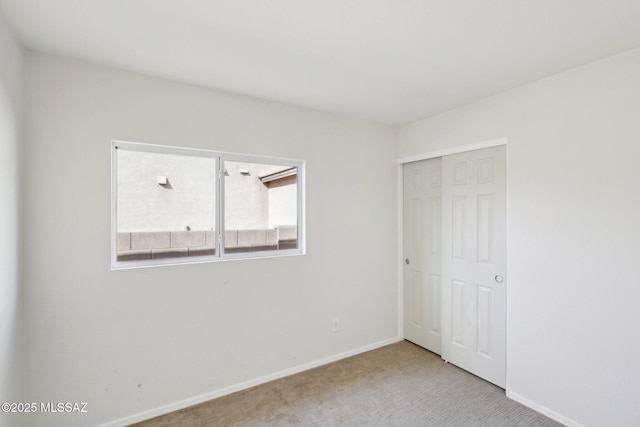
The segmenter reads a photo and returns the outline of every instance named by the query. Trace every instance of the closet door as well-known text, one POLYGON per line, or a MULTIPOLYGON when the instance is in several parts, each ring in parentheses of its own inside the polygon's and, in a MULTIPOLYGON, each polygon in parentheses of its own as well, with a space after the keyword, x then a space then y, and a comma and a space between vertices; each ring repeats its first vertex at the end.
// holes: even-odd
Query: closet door
POLYGON ((405 338, 437 354, 441 354, 441 182, 441 158, 412 162, 404 165, 404 288, 404 324, 405 338))
POLYGON ((442 269, 442 358, 501 387, 505 388, 506 356, 506 289, 507 285, 506 266, 506 146, 502 146, 447 156, 442 159, 442 224, 443 228, 442 251, 443 256, 442 269))

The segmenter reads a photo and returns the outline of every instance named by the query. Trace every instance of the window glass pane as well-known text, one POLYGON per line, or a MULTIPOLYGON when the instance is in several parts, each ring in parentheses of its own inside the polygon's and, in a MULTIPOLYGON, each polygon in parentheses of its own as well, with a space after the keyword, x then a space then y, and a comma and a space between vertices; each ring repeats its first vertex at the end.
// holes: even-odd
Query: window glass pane
POLYGON ((298 202, 298 168, 290 165, 281 165, 228 161, 224 161, 224 230, 225 253, 268 251, 298 248, 297 234, 298 202))
POLYGON ((215 255, 216 193, 216 159, 207 157, 158 153, 116 149, 117 171, 116 219, 117 237, 117 261, 215 255))

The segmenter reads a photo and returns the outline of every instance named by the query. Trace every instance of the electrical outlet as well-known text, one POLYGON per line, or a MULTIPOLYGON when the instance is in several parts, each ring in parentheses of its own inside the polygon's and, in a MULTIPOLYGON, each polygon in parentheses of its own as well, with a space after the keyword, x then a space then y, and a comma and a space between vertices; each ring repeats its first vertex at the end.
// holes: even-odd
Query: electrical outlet
POLYGON ((333 327, 332 329, 334 333, 340 331, 340 319, 339 317, 335 317, 333 320, 333 327))

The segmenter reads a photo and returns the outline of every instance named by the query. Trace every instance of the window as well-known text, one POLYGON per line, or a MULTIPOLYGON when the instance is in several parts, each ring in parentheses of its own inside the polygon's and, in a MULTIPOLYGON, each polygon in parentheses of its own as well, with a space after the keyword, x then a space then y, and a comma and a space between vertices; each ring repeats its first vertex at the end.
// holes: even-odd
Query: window
POLYGON ((303 189, 304 161, 263 157, 117 141, 112 141, 112 268, 119 268, 295 254, 303 254, 303 189))

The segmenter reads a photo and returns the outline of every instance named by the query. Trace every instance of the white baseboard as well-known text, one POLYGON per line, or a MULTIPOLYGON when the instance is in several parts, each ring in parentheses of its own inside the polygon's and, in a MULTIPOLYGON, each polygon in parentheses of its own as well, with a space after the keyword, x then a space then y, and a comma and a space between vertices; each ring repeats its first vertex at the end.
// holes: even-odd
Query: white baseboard
POLYGON ((400 337, 395 337, 325 358, 267 375, 251 380, 176 402, 147 411, 129 416, 97 426, 100 427, 121 427, 146 420, 178 410, 246 389, 308 370, 375 349, 404 340, 400 337))
POLYGON ((556 412, 546 407, 528 399, 522 396, 507 390, 506 395, 507 397, 532 409, 568 427, 584 427, 583 425, 556 412))

